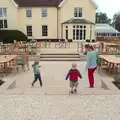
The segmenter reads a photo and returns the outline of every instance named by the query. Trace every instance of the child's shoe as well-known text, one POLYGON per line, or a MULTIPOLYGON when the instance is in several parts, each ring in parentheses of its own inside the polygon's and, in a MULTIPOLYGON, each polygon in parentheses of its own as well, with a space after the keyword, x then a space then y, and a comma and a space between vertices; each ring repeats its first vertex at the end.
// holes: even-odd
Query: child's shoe
POLYGON ((77 89, 74 89, 74 92, 77 93, 77 89))
POLYGON ((74 92, 72 89, 71 91, 72 95, 74 92))

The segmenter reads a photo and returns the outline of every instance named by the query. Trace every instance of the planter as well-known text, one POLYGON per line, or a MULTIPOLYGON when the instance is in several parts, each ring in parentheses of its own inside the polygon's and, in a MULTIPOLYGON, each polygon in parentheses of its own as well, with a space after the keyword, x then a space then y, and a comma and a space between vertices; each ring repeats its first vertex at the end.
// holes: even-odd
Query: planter
POLYGON ((3 83, 4 84, 5 81, 0 80, 0 87, 3 83))

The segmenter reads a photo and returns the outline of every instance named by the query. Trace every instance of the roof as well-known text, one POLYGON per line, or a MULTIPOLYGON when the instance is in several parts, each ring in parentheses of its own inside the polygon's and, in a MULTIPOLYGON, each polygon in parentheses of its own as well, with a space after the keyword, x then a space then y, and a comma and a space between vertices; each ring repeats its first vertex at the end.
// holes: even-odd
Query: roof
POLYGON ((62 23, 63 24, 94 24, 94 23, 89 21, 85 19, 72 18, 62 23))
MULTIPOLYGON (((56 6, 57 7, 65 2, 65 0, 14 0, 16 4, 20 7, 32 7, 35 6, 33 7, 40 6, 56 6), (60 5, 60 3, 61 3, 61 4, 60 5)), ((98 8, 98 7, 94 0, 90 0, 90 2, 96 7, 94 8, 98 8)))
POLYGON ((56 6, 56 7, 64 0, 14 0, 16 4, 18 4, 19 7, 31 7, 36 6, 34 7, 39 6, 56 6))
POLYGON ((98 6, 94 0, 90 0, 90 1, 94 6, 97 10, 98 6))
POLYGON ((119 33, 117 30, 108 24, 96 24, 95 27, 96 33, 119 33))

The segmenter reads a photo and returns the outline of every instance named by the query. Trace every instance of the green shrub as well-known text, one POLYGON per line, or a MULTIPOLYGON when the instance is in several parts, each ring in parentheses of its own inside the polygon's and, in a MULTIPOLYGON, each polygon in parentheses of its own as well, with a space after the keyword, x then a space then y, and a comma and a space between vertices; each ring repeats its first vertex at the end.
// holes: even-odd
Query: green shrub
POLYGON ((13 43, 14 40, 21 41, 27 41, 27 36, 22 32, 18 30, 0 30, 0 40, 4 40, 1 42, 8 43, 13 43))
POLYGON ((90 42, 90 39, 87 39, 86 42, 90 42))
POLYGON ((114 52, 113 51, 112 55, 120 55, 120 53, 114 52))
POLYGON ((120 89, 120 74, 119 76, 115 76, 114 79, 115 80, 114 84, 120 89))

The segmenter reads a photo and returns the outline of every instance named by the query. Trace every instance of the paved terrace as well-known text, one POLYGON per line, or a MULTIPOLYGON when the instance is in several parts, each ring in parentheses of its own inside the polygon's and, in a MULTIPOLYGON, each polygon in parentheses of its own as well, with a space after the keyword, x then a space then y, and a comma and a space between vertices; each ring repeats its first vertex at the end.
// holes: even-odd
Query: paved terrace
MULTIPOLYGON (((67 81, 66 82, 65 77, 71 67, 72 62, 40 62, 40 64, 42 67, 40 68, 43 84, 43 88, 40 88, 39 82, 36 82, 36 83, 34 87, 35 88, 31 88, 31 83, 33 80, 34 79, 32 66, 33 62, 30 62, 30 71, 22 72, 15 76, 10 76, 12 77, 7 78, 7 80, 12 79, 16 81, 16 88, 6 91, 6 95, 7 93, 22 94, 57 94, 68 95, 69 93, 69 81, 67 81)), ((80 93, 81 89, 88 89, 89 85, 87 75, 87 70, 86 72, 85 67, 86 63, 84 62, 76 62, 78 66, 78 70, 79 68, 83 77, 83 79, 81 80, 79 80, 79 91, 80 93)), ((100 76, 99 76, 96 71, 95 76, 95 80, 96 78, 95 85, 96 89, 101 89, 101 85, 100 76)))
MULTIPOLYGON (((85 71, 85 62, 77 62, 77 63, 82 75, 83 75, 83 79, 79 81, 80 84, 78 90, 78 94, 74 95, 70 95, 69 92, 69 81, 65 81, 65 76, 69 69, 70 69, 72 62, 40 62, 40 66, 41 64, 42 66, 40 69, 43 82, 44 86, 41 89, 38 82, 36 83, 34 88, 31 88, 31 83, 33 79, 33 73, 31 65, 34 63, 30 61, 30 71, 22 72, 19 73, 14 76, 9 76, 4 79, 5 81, 9 81, 11 79, 16 81, 16 87, 13 89, 6 90, 4 94, 0 94, 0 120, 120 120, 120 97, 119 90, 117 94, 111 91, 111 94, 107 94, 106 90, 102 89, 101 86, 101 80, 100 82, 101 77, 97 73, 96 71, 95 76, 95 88, 93 89, 88 88, 89 84, 88 83, 87 75, 87 71, 85 71)), ((41 52, 47 52, 50 50, 46 49, 41 52)), ((108 79, 108 77, 106 76, 101 76, 106 79, 108 79)), ((52 49, 51 52, 53 52, 52 49)))
MULTIPOLYGON (((80 82, 79 91, 77 95, 69 95, 69 82, 64 80, 66 74, 71 65, 72 62, 40 62, 41 68, 40 68, 43 81, 44 85, 43 89, 39 87, 39 83, 36 83, 35 88, 31 88, 31 83, 33 79, 33 72, 31 67, 29 72, 22 73, 22 72, 18 75, 5 78, 5 80, 14 79, 16 80, 16 88, 15 88, 11 90, 7 90, 4 94, 0 94, 0 120, 120 120, 120 95, 100 95, 88 94, 88 93, 91 89, 88 88, 87 72, 85 70, 85 62, 77 62, 78 66, 79 69, 80 67, 81 72, 83 75, 83 80, 80 80, 80 82)), ((101 86, 100 77, 96 72, 95 75, 95 86, 94 90, 96 91, 101 88, 99 87, 101 86)), ((30 62, 31 66, 32 62, 30 62)))

